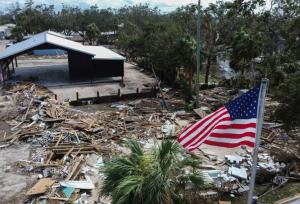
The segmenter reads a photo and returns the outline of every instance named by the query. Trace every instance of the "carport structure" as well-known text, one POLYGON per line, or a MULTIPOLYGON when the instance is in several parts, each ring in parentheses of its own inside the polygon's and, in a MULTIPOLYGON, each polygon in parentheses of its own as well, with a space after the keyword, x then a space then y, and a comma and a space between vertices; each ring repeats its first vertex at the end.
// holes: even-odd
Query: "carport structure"
POLYGON ((14 71, 15 67, 18 67, 16 57, 23 54, 30 52, 33 50, 50 49, 61 49, 67 51, 68 55, 69 78, 72 80, 91 80, 110 77, 124 77, 124 64, 125 58, 109 49, 102 46, 86 46, 76 42, 67 39, 65 35, 50 31, 46 31, 35 35, 28 39, 17 43, 10 46, 0 53, 0 74, 2 74, 2 79, 6 80, 14 71))

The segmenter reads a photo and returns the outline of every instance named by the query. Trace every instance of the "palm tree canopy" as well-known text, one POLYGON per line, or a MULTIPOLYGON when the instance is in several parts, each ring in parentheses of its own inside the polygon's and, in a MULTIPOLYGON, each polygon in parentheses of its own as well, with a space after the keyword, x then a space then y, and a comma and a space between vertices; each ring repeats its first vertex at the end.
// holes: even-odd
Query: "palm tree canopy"
POLYGON ((196 189, 199 189, 203 187, 203 180, 200 174, 195 173, 194 169, 198 166, 200 162, 199 159, 192 156, 183 156, 183 152, 176 141, 164 140, 151 151, 147 152, 144 151, 141 144, 136 141, 130 140, 126 142, 126 146, 131 150, 131 154, 124 156, 119 156, 106 163, 104 167, 104 173, 105 177, 103 185, 101 189, 102 195, 111 196, 113 204, 127 204, 132 203, 155 204, 166 203, 164 204, 181 203, 185 203, 184 194, 187 186, 191 186, 196 189), (183 172, 185 168, 193 168, 192 173, 187 174, 183 172))

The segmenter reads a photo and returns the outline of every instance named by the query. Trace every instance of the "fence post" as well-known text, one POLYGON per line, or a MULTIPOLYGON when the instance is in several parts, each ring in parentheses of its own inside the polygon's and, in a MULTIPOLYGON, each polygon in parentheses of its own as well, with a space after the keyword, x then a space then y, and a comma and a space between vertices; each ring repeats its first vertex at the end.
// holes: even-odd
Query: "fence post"
POLYGON ((78 103, 79 101, 79 94, 80 93, 76 92, 76 99, 78 103))

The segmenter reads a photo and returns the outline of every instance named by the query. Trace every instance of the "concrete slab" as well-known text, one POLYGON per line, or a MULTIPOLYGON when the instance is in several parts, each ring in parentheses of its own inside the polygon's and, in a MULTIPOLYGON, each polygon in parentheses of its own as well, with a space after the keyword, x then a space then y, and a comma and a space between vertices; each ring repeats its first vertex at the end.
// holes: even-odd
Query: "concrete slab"
POLYGON ((140 71, 140 68, 134 65, 125 62, 124 77, 123 81, 125 86, 121 86, 121 77, 115 77, 96 79, 92 81, 70 81, 68 73, 68 68, 67 59, 45 59, 40 58, 36 59, 24 59, 18 60, 18 63, 21 67, 16 68, 16 72, 10 80, 10 82, 25 81, 31 81, 47 87, 58 96, 58 101, 71 100, 76 100, 76 92, 78 92, 80 98, 88 98, 97 96, 97 92, 98 90, 101 96, 117 95, 119 88, 122 94, 135 93, 138 87, 140 92, 155 85, 155 79, 140 71))
MULTIPOLYGON (((63 100, 67 99, 74 100, 76 99, 76 92, 78 92, 80 98, 97 97, 97 91, 99 91, 100 96, 104 96, 115 95, 118 93, 119 88, 122 94, 135 93, 138 87, 140 92, 141 92, 148 87, 151 87, 155 85, 155 79, 139 71, 136 66, 126 63, 125 64, 124 88, 120 84, 120 79, 114 78, 107 82, 105 81, 100 81, 91 83, 81 84, 76 84, 61 86, 51 87, 47 87, 57 95, 59 100, 63 100)), ((103 80, 109 80, 108 78, 103 80)))
POLYGON ((7 171, 8 168, 11 167, 11 170, 16 161, 23 160, 28 160, 30 153, 30 145, 25 145, 15 145, 4 149, 0 149, 0 190, 1 188, 0 195, 1 199, 0 203, 23 203, 25 192, 29 186, 33 183, 35 179, 29 176, 21 175, 15 173, 11 171, 7 171))

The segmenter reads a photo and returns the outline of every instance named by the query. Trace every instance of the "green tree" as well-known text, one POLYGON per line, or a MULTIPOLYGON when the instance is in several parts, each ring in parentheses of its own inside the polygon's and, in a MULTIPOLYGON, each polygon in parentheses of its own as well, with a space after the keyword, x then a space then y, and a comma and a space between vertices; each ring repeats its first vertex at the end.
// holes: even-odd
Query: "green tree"
POLYGON ((99 29, 95 23, 90 23, 92 24, 87 25, 86 30, 86 36, 88 41, 90 45, 92 45, 96 43, 100 35, 100 33, 99 29))
POLYGON ((281 103, 279 107, 276 111, 275 114, 275 118, 278 120, 283 121, 285 126, 287 129, 291 129, 296 127, 300 127, 300 96, 299 92, 300 88, 300 72, 298 72, 283 83, 277 88, 276 92, 276 96, 279 101, 281 103))
POLYGON ((194 38, 189 36, 187 36, 183 38, 179 40, 178 40, 176 48, 176 59, 178 63, 179 66, 183 68, 184 73, 183 77, 186 82, 187 80, 187 89, 185 90, 186 100, 187 101, 191 100, 192 93, 193 87, 194 76, 196 68, 196 42, 194 38))
POLYGON ((201 19, 203 31, 202 34, 203 38, 201 42, 202 42, 203 52, 206 59, 205 74, 205 84, 208 85, 209 78, 212 64, 216 63, 217 54, 218 50, 218 42, 220 33, 219 29, 220 23, 218 23, 218 19, 223 13, 222 8, 212 4, 210 6, 206 8, 203 12, 202 19, 201 19))
POLYGON ((80 9, 81 8, 76 7, 72 7, 64 5, 61 11, 57 13, 57 24, 58 28, 57 29, 58 31, 62 31, 65 35, 71 35, 73 31, 74 32, 78 32, 83 36, 81 37, 85 37, 83 32, 88 24, 84 24, 83 22, 83 18, 84 18, 80 9))
POLYGON ((186 200, 188 192, 193 192, 202 188, 204 184, 200 174, 197 173, 197 168, 200 162, 193 156, 183 158, 177 143, 169 140, 163 140, 161 144, 149 152, 145 152, 142 147, 138 142, 132 141, 127 142, 127 147, 132 151, 129 155, 115 158, 105 164, 104 171, 105 179, 101 190, 103 194, 112 198, 112 203, 117 204, 143 203, 147 204, 176 203, 186 203, 186 200), (184 173, 183 167, 190 167, 192 171, 189 173, 184 173), (188 184, 193 189, 187 190, 185 189, 188 184))
POLYGON ((243 74, 247 71, 253 71, 249 68, 251 68, 251 63, 254 58, 259 56, 261 52, 261 48, 260 35, 255 32, 245 28, 241 28, 241 30, 235 34, 231 47, 232 49, 230 58, 231 60, 231 67, 237 71, 241 71, 242 75, 243 74))
POLYGON ((12 34, 12 38, 18 42, 19 42, 23 40, 23 32, 24 32, 22 28, 23 27, 17 26, 16 27, 12 29, 11 34, 12 34))

